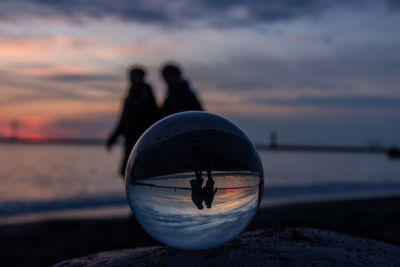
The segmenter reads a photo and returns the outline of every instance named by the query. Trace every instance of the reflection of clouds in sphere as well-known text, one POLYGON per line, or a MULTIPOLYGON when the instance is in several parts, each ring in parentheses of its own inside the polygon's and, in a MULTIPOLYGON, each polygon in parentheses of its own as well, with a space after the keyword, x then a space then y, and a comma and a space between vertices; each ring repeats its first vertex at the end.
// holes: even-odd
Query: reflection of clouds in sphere
POLYGON ((136 145, 130 156, 126 174, 126 188, 128 200, 134 214, 139 222, 147 232, 160 241, 177 248, 192 250, 206 249, 218 246, 229 241, 242 231, 248 225, 258 209, 262 194, 263 182, 263 173, 261 161, 253 145, 240 129, 225 119, 209 113, 193 111, 179 113, 168 117, 158 122, 145 132, 136 145))

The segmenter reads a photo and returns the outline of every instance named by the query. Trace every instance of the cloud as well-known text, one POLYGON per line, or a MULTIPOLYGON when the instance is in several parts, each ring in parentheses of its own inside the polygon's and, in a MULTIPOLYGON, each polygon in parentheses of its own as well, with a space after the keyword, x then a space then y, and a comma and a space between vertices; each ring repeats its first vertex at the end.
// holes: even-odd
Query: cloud
POLYGON ((359 96, 352 96, 348 97, 302 97, 297 99, 291 100, 286 100, 268 99, 261 102, 269 104, 283 105, 294 106, 305 106, 336 107, 375 108, 398 108, 400 111, 400 98, 377 97, 359 96))
POLYGON ((182 41, 179 49, 173 42, 166 40, 159 41, 149 40, 131 40, 124 43, 117 40, 112 40, 111 36, 106 37, 100 34, 93 36, 75 36, 61 35, 63 32, 58 32, 50 36, 40 36, 20 38, 14 38, 0 35, 0 56, 1 62, 19 60, 23 62, 33 62, 37 65, 41 63, 43 65, 50 60, 55 62, 61 58, 67 58, 65 62, 81 62, 82 58, 101 59, 107 61, 118 58, 137 57, 145 55, 161 56, 191 45, 187 42, 182 41))
POLYGON ((59 82, 68 82, 66 83, 75 82, 73 83, 79 82, 77 83, 86 82, 91 82, 95 81, 99 82, 110 81, 119 81, 122 79, 118 76, 109 74, 57 74, 59 75, 45 76, 40 78, 47 80, 51 80, 59 82))
POLYGON ((372 45, 359 46, 355 45, 332 49, 323 56, 308 56, 298 59, 278 59, 261 51, 247 51, 240 54, 226 54, 226 61, 207 64, 192 63, 187 67, 193 81, 203 81, 199 89, 203 88, 227 91, 241 91, 245 95, 251 94, 257 91, 280 90, 291 93, 295 97, 310 91, 314 93, 318 91, 334 94, 349 95, 371 94, 376 96, 383 95, 400 97, 397 87, 400 82, 398 71, 400 67, 400 54, 398 50, 399 41, 389 45, 377 43, 372 45))
POLYGON ((114 17, 123 20, 146 22, 164 22, 170 19, 163 11, 153 7, 148 6, 145 1, 135 0, 137 1, 106 1, 100 0, 96 1, 74 0, 69 1, 59 0, 37 0, 7 1, 7 0, 2 3, 2 7, 0 14, 3 20, 21 20, 29 18, 62 18, 82 22, 86 19, 96 19, 108 17, 114 17))
MULTIPOLYGON (((222 27, 263 22, 267 23, 285 20, 290 20, 305 16, 317 16, 330 9, 337 6, 343 6, 360 8, 373 1, 351 0, 331 0, 327 1, 305 0, 274 0, 270 1, 258 0, 251 1, 239 0, 229 0, 217 1, 205 0, 185 1, 181 0, 173 1, 167 1, 155 0, 151 1, 139 0, 130 1, 120 0, 110 1, 100 0, 96 1, 74 0, 69 1, 61 0, 27 0, 19 1, 7 0, 2 2, 2 7, 0 14, 3 20, 25 19, 29 16, 39 18, 50 17, 54 18, 60 17, 82 23, 86 19, 116 18, 125 21, 131 21, 143 23, 153 23, 164 26, 187 26, 189 22, 204 21, 217 27, 222 27)), ((393 10, 399 5, 392 1, 387 1, 386 5, 393 10)))
POLYGON ((400 9, 400 2, 397 0, 386 0, 387 5, 389 9, 394 10, 400 9))
MULTIPOLYGON (((119 103, 121 97, 122 91, 125 87, 125 82, 123 77, 117 77, 118 75, 89 72, 85 74, 73 74, 60 72, 48 75, 30 76, 24 74, 18 75, 18 73, 10 72, 0 73, 0 79, 2 83, 0 87, 2 94, 0 101, 2 108, 7 108, 9 117, 19 108, 22 113, 27 110, 22 106, 30 107, 32 106, 49 105, 53 102, 58 102, 63 101, 75 103, 87 103, 87 109, 90 109, 92 105, 108 103, 109 104, 114 102, 119 103)), ((61 104, 60 109, 67 109, 67 106, 61 104)))

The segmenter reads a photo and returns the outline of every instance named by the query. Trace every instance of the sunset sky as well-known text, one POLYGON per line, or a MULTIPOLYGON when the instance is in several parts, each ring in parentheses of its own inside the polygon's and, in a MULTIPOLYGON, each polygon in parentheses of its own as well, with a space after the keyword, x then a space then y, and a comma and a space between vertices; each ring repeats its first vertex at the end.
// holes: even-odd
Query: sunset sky
POLYGON ((364 144, 381 141, 383 145, 400 144, 400 0, 329 0, 325 1, 275 0, 173 1, 151 0, 136 1, 34 0, 2 0, 0 12, 0 135, 9 136, 11 122, 19 122, 18 133, 21 137, 54 137, 105 138, 115 124, 127 86, 126 69, 133 64, 145 65, 148 70, 147 80, 153 87, 160 104, 164 98, 165 88, 159 76, 159 66, 168 59, 178 62, 208 111, 224 116, 236 123, 256 142, 267 142, 270 130, 278 131, 278 141, 303 143, 364 144))

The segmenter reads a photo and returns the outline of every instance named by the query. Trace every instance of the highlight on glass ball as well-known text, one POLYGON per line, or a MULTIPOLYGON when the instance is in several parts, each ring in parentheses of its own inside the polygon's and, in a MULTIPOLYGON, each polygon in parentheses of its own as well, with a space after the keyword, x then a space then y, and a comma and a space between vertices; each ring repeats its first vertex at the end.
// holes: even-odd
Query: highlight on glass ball
POLYGON ((147 232, 156 239, 172 247, 187 250, 200 250, 213 248, 228 242, 244 230, 258 210, 261 200, 263 188, 263 170, 261 161, 255 147, 244 133, 236 125, 221 117, 210 113, 198 111, 189 111, 175 114, 167 117, 150 127, 138 141, 130 155, 125 177, 127 197, 131 208, 138 221, 147 232))

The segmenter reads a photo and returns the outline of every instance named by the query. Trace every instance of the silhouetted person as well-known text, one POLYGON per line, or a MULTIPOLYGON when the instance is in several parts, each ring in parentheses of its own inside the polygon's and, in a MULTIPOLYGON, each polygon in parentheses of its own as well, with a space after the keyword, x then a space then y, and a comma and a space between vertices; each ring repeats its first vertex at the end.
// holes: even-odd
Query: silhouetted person
POLYGON ((202 171, 195 171, 196 177, 196 179, 194 179, 190 180, 191 187, 192 191, 192 196, 191 194, 192 201, 197 207, 198 209, 202 210, 203 208, 202 201, 203 203, 204 197, 203 191, 202 187, 204 179, 202 177, 202 171))
POLYGON ((211 208, 214 197, 218 189, 216 188, 214 191, 214 181, 210 170, 207 171, 208 179, 206 185, 203 189, 204 199, 205 205, 206 203, 207 208, 211 208))
POLYGON ((207 174, 208 178, 205 187, 202 187, 204 179, 202 177, 202 172, 201 170, 197 170, 195 171, 196 179, 190 180, 191 187, 192 191, 192 202, 196 205, 198 209, 202 210, 203 206, 202 202, 204 201, 207 208, 211 208, 214 197, 218 189, 216 188, 214 191, 214 181, 210 170, 207 170, 207 174))
POLYGON ((120 135, 124 136, 125 140, 125 146, 123 159, 120 172, 123 177, 125 174, 125 170, 129 155, 137 140, 146 129, 159 119, 159 110, 156 104, 152 89, 149 84, 144 82, 145 72, 142 68, 137 67, 129 70, 130 85, 128 95, 124 101, 122 113, 117 126, 108 139, 107 144, 108 149, 110 149, 120 135))
POLYGON ((194 110, 203 110, 202 106, 200 102, 195 94, 190 88, 189 84, 186 80, 182 79, 181 70, 177 66, 172 64, 168 64, 163 67, 161 71, 162 76, 167 84, 168 89, 168 93, 161 110, 162 118, 167 116, 178 112, 194 110))

